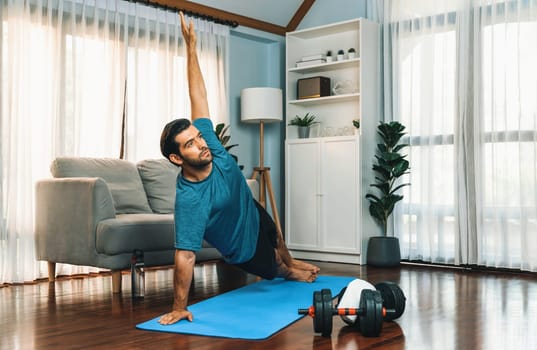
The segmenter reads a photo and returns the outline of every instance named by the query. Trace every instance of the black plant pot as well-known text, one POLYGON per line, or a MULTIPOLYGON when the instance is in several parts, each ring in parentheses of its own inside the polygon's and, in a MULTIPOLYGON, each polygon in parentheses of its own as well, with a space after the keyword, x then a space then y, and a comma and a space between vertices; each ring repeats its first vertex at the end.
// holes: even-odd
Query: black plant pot
POLYGON ((377 237, 372 237, 369 239, 367 253, 367 264, 369 265, 381 267, 388 267, 399 266, 401 258, 399 241, 397 237, 391 237, 379 236, 377 237))

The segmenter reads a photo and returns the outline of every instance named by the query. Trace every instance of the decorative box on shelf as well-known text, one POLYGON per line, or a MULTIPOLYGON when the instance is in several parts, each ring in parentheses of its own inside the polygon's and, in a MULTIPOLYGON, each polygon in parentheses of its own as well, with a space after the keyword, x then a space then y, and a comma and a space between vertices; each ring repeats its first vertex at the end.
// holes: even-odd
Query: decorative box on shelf
POLYGON ((327 96, 330 96, 330 78, 326 77, 318 76, 317 77, 305 78, 297 80, 297 99, 302 99, 315 98, 327 96))

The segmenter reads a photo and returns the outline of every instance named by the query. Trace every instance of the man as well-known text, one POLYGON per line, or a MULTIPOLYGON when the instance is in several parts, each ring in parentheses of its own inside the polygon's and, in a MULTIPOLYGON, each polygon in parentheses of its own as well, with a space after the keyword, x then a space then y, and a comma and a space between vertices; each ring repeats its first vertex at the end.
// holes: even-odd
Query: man
POLYGON ((267 279, 278 277, 305 282, 312 282, 316 279, 319 267, 291 258, 281 234, 268 214, 253 198, 248 186, 236 162, 225 150, 215 135, 211 121, 208 119, 209 111, 205 86, 198 62, 196 50, 196 36, 192 22, 187 26, 183 14, 180 13, 182 31, 187 49, 187 62, 192 124, 186 119, 174 120, 166 125, 161 136, 161 150, 163 155, 173 163, 181 167, 182 171, 177 183, 175 212, 176 244, 174 276, 174 302, 172 311, 159 319, 160 324, 172 324, 184 318, 192 322, 193 316, 187 309, 188 294, 192 279, 195 260, 195 251, 199 250, 204 238, 220 251, 227 262, 238 266, 246 271, 267 279))

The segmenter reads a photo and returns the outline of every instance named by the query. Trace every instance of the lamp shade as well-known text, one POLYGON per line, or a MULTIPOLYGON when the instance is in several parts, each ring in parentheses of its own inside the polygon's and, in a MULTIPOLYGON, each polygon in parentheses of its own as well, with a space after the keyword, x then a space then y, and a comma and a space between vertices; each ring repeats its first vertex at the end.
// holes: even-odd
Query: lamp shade
POLYGON ((246 88, 241 91, 241 121, 249 123, 257 123, 262 122, 266 123, 282 121, 282 90, 277 88, 261 87, 257 87, 253 88, 246 88))

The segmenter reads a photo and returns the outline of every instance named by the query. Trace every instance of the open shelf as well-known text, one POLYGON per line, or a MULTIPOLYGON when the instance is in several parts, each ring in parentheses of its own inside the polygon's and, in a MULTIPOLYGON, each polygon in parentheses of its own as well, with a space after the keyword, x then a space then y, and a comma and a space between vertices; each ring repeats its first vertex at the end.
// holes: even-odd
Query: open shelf
POLYGON ((348 59, 340 61, 336 61, 320 64, 313 65, 304 67, 299 67, 291 68, 287 71, 291 73, 310 74, 308 73, 326 72, 331 71, 337 69, 343 69, 350 68, 359 64, 360 58, 356 58, 352 59, 348 59))
POLYGON ((289 104, 298 105, 312 105, 330 103, 336 103, 350 101, 358 99, 360 95, 359 93, 353 93, 351 94, 347 94, 327 96, 323 97, 304 99, 296 100, 292 100, 288 101, 289 104))

